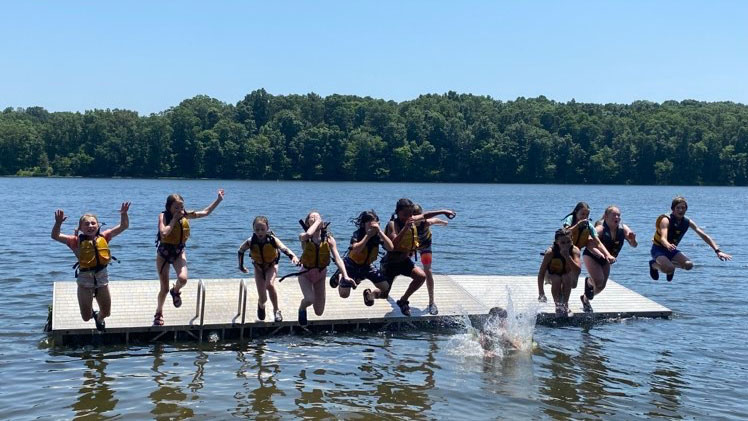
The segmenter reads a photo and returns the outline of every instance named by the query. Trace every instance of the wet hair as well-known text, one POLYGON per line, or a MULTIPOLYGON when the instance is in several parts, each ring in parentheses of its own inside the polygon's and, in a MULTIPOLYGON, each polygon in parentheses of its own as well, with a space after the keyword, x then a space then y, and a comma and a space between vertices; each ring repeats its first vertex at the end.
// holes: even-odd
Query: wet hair
POLYGON ((577 223, 578 222, 577 218, 577 214, 581 209, 585 209, 590 210, 590 209, 589 205, 585 202, 578 202, 575 207, 573 211, 565 216, 563 219, 565 219, 570 216, 572 216, 572 220, 571 225, 573 225, 577 223))
POLYGON ((490 317, 498 317, 499 319, 503 319, 507 318, 508 314, 506 310, 504 308, 500 307, 494 307, 490 309, 488 313, 490 317))
POLYGON ((675 210, 673 209, 678 205, 682 203, 685 204, 687 210, 688 206, 685 197, 681 196, 675 196, 677 197, 673 198, 671 205, 671 210, 675 210))
POLYGON ((184 198, 180 195, 175 193, 168 196, 167 197, 165 205, 164 218, 164 224, 169 224, 173 216, 170 210, 172 204, 178 201, 184 203, 184 198))
POLYGON ((391 219, 392 220, 396 219, 399 212, 404 209, 409 208, 413 209, 414 208, 414 204, 410 199, 404 198, 402 198, 397 201, 395 211, 392 216, 391 219))
POLYGON ((265 224, 269 231, 269 222, 267 217, 265 216, 260 215, 255 217, 252 224, 253 230, 256 223, 261 223, 265 224))

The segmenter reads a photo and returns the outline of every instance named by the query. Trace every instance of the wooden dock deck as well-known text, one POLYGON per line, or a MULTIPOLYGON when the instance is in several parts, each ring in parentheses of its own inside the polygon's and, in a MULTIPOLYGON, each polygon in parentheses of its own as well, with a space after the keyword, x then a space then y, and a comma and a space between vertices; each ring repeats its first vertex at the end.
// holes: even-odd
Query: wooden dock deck
MULTIPOLYGON (((205 331, 219 332, 221 338, 251 338, 258 334, 268 334, 302 329, 297 320, 297 311, 302 295, 296 279, 288 279, 276 284, 283 321, 274 323, 272 307, 268 300, 266 321, 256 319, 257 291, 252 278, 238 279, 192 279, 182 290, 182 307, 174 308, 168 295, 164 309, 165 326, 152 326, 159 284, 157 280, 112 281, 109 286, 112 299, 111 316, 106 319, 106 333, 98 334, 92 321, 83 322, 79 313, 75 281, 54 282, 51 333, 57 345, 90 341, 93 336, 115 343, 143 340, 149 341, 187 339, 203 340, 205 331)), ((506 306, 510 296, 515 309, 538 308, 538 323, 557 321, 550 295, 550 285, 546 288, 550 303, 538 304, 535 276, 435 275, 435 293, 440 315, 434 316, 427 313, 428 297, 425 285, 410 298, 411 317, 403 316, 395 303, 409 285, 408 278, 396 278, 388 300, 376 300, 373 307, 365 307, 361 292, 372 285, 366 280, 346 299, 340 298, 337 291, 330 288, 325 280, 327 295, 325 313, 317 317, 310 306, 308 310, 309 323, 304 330, 378 328, 391 324, 431 322, 457 316, 484 316, 492 306, 506 306)), ((573 292, 570 307, 575 315, 569 320, 626 317, 670 317, 670 310, 612 281, 608 282, 605 292, 592 302, 595 313, 583 314, 578 297, 581 293, 583 279, 573 292)))

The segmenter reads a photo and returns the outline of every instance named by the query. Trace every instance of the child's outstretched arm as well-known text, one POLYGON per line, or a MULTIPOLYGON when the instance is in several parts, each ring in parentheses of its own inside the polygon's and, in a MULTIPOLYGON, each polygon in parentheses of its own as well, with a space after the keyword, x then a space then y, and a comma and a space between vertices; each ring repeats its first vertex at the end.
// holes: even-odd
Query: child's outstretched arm
POLYGON ((426 220, 426 224, 430 226, 432 225, 437 226, 446 226, 448 225, 448 221, 435 217, 426 220))
POLYGON ((55 223, 52 230, 51 234, 51 238, 57 241, 62 243, 67 244, 70 239, 74 239, 76 237, 71 235, 61 234, 61 225, 67 218, 64 214, 64 212, 61 208, 55 211, 55 223))
POLYGON ((630 229, 627 225, 623 224, 624 233, 624 237, 627 241, 631 247, 637 247, 638 243, 636 239, 636 235, 634 231, 630 229))
POLYGON ((452 219, 456 216, 456 212, 452 210, 448 209, 441 209, 443 210, 438 210, 425 212, 422 214, 422 218, 427 220, 434 217, 441 215, 445 215, 447 218, 452 219))
POLYGON ((224 189, 219 189, 217 194, 217 198, 207 207, 203 210, 189 213, 186 214, 186 217, 191 218, 201 218, 207 216, 220 204, 224 197, 224 189))
POLYGON ((291 260, 292 264, 293 264, 297 266, 301 263, 299 259, 279 238, 275 237, 274 237, 276 244, 277 248, 285 255, 291 260))
POLYGON ((551 261, 552 257, 552 249, 550 248, 545 251, 543 259, 539 269, 537 280, 538 292, 538 302, 546 302, 547 299, 544 293, 544 284, 545 276, 551 261))
POLYGON ((116 236, 124 231, 129 228, 129 219, 128 212, 131 202, 124 202, 121 204, 120 213, 121 218, 119 224, 111 229, 106 231, 106 232, 110 233, 110 239, 116 236))
POLYGON ((726 253, 722 252, 716 242, 701 228, 692 220, 689 220, 689 224, 692 229, 701 237, 703 241, 707 244, 714 250, 716 254, 719 259, 724 261, 732 259, 732 256, 726 253))

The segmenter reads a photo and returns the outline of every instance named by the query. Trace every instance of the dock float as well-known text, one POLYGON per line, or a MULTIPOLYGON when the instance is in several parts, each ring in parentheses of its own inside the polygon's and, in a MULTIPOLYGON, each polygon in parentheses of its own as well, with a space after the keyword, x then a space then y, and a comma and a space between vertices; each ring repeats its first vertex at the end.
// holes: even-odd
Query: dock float
MULTIPOLYGON (((506 307, 510 299, 515 310, 537 308, 537 323, 553 324, 558 322, 550 293, 550 285, 545 285, 549 303, 537 303, 536 276, 435 275, 435 295, 439 310, 437 317, 427 313, 428 297, 425 285, 410 298, 411 317, 403 316, 395 302, 409 285, 410 279, 401 277, 396 279, 387 300, 376 300, 372 307, 365 306, 362 295, 364 289, 373 287, 366 279, 345 300, 324 281, 327 289, 325 310, 322 316, 315 315, 312 306, 308 308, 308 326, 298 325, 297 312, 302 296, 297 280, 290 278, 276 284, 283 321, 274 323, 271 301, 266 304, 266 321, 261 321, 256 318, 258 297, 254 279, 191 279, 182 290, 182 307, 174 308, 168 294, 163 313, 165 325, 152 326, 159 286, 158 280, 140 280, 110 281, 109 286, 112 299, 111 316, 106 319, 106 331, 99 334, 92 321, 82 322, 77 301, 77 284, 70 281, 54 282, 52 306, 48 322, 48 330, 56 346, 85 343, 119 343, 187 340, 205 341, 207 333, 231 340, 250 340, 254 337, 298 331, 372 330, 404 325, 432 324, 457 317, 486 315, 491 307, 499 306, 506 307)), ((605 292, 593 300, 594 313, 583 313, 580 300, 584 280, 580 279, 578 286, 572 293, 569 303, 574 316, 563 319, 565 323, 630 317, 665 318, 671 316, 671 310, 609 279, 605 292)))

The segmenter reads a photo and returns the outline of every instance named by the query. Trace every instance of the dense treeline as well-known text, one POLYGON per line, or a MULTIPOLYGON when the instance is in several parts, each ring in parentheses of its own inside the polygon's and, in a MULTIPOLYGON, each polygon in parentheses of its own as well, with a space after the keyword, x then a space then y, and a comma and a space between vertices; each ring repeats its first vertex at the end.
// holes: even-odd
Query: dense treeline
POLYGON ((462 94, 426 95, 403 103, 351 96, 333 95, 323 98, 315 94, 276 96, 257 89, 233 106, 203 95, 191 98, 161 113, 144 116, 128 110, 96 110, 83 113, 49 112, 42 108, 6 109, 0 114, 0 175, 47 175, 269 179, 427 181, 529 183, 702 184, 748 185, 748 107, 740 104, 689 101, 657 103, 641 101, 629 105, 609 104, 559 103, 543 97, 504 102, 485 97, 462 94))

